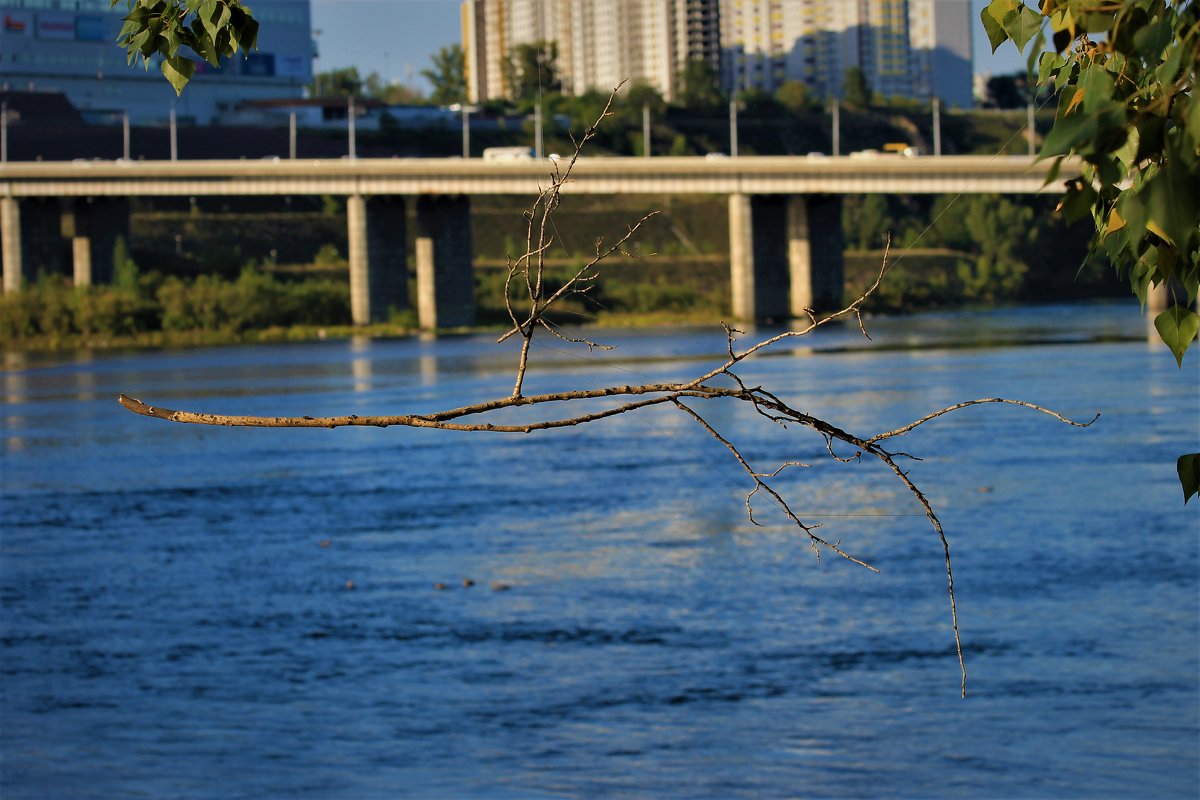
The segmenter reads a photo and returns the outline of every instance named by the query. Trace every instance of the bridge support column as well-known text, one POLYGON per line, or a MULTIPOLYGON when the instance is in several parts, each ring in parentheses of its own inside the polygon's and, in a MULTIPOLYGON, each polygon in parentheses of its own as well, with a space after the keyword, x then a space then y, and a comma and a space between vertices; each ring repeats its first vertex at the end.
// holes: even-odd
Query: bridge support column
POLYGON ((20 224, 20 204, 15 197, 0 197, 0 258, 2 258, 3 280, 3 293, 10 293, 20 291, 22 280, 21 237, 20 224))
POLYGON ((405 199, 397 196, 379 196, 368 199, 361 195, 352 195, 347 198, 347 213, 352 322, 357 326, 387 320, 390 309, 408 308, 408 283, 406 249, 405 199))
POLYGON ((785 243, 785 232, 788 216, 786 196, 776 195, 749 195, 736 193, 729 196, 730 254, 732 313, 737 320, 766 321, 786 318, 789 313, 788 298, 788 253, 785 243))
POLYGON ((449 328, 472 325, 475 319, 474 275, 472 265, 472 238, 469 197, 464 196, 420 196, 417 201, 416 269, 417 273, 417 307, 419 323, 422 329, 449 328))
POLYGON ((68 249, 62 237, 61 205, 57 199, 42 199, 3 197, 0 201, 0 250, 3 256, 3 284, 5 292, 19 291, 24 281, 36 277, 39 272, 50 274, 62 274, 66 272, 68 249))
POLYGON ((844 288, 844 244, 841 219, 842 211, 841 197, 836 195, 793 195, 788 198, 788 212, 787 227, 791 317, 806 317, 806 308, 818 311, 838 309, 842 307, 844 288))
POLYGON ((129 201, 124 198, 89 198, 85 201, 77 200, 63 211, 62 234, 71 240, 74 282, 77 287, 101 283, 111 283, 114 275, 113 255, 117 240, 123 238, 128 246, 130 231, 129 201))

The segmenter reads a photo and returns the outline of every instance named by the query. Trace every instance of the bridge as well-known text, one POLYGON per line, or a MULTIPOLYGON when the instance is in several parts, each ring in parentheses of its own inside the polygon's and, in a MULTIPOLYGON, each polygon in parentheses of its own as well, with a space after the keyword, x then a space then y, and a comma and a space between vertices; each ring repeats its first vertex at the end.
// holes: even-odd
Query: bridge
MULTIPOLYGON (((14 162, 0 164, 0 240, 4 292, 16 291, 39 268, 64 267, 65 239, 70 241, 70 264, 77 286, 112 279, 112 248, 118 236, 129 236, 129 197, 190 196, 338 195, 346 197, 352 313, 356 325, 384 318, 389 307, 409 308, 405 203, 415 201, 417 310, 423 329, 469 326, 474 320, 470 203, 471 195, 533 195, 550 181, 551 161, 396 159, 295 160, 14 162)), ((1051 164, 1024 157, 943 156, 934 158, 868 154, 843 157, 581 157, 563 194, 723 194, 729 198, 732 312, 739 319, 756 320, 803 316, 805 309, 839 305, 843 290, 841 196, 847 194, 943 194, 976 193, 1029 194, 1059 191, 1045 183, 1051 164)))

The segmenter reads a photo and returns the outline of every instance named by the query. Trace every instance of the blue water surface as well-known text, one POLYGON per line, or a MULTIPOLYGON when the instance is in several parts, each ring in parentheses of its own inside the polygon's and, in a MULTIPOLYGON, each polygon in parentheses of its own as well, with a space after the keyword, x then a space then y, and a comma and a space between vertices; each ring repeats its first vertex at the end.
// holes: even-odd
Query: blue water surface
MULTIPOLYGON (((17 798, 1197 797, 1200 783, 1200 516, 1182 504, 1173 462, 1200 442, 1200 370, 1193 352, 1181 371, 1161 345, 1149 344, 1136 306, 1061 306, 922 315, 874 322, 869 343, 851 326, 785 342, 741 370, 745 381, 867 437, 961 400, 995 396, 1035 402, 1096 425, 1083 430, 1012 405, 967 408, 915 430, 896 446, 924 460, 905 463, 946 524, 969 678, 961 700, 942 548, 918 504, 880 463, 838 463, 809 429, 777 426, 734 404, 711 401, 693 405, 763 473, 797 460, 775 483, 820 534, 882 570, 877 575, 827 552, 817 561, 804 538, 765 499, 756 503, 757 528, 745 516, 746 477, 727 450, 677 410, 654 409, 576 428, 526 435, 395 429, 267 430, 185 426, 134 416, 116 406, 119 391, 168 407, 227 413, 310 415, 426 412, 510 393, 515 350, 484 336, 45 356, 8 354, 3 374, 0 563, 0 798, 17 798)), ((726 346, 720 329, 592 333, 618 349, 588 352, 558 341, 536 350, 527 392, 693 377, 720 362, 726 346)))

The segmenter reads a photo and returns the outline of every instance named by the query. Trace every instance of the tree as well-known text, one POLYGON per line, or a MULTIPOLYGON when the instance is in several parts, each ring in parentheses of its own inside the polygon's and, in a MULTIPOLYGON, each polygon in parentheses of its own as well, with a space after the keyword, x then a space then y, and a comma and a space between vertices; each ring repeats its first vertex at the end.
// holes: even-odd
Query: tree
POLYGON ((889 214, 887 198, 879 193, 845 197, 846 211, 843 222, 845 241, 856 246, 859 250, 875 250, 882 246, 889 231, 894 230, 896 226, 889 214))
POLYGON ((531 100, 543 92, 557 92, 562 88, 557 66, 558 48, 556 42, 536 41, 538 42, 519 44, 513 48, 503 66, 510 97, 517 100, 531 100))
POLYGON ((809 109, 812 105, 812 93, 808 85, 798 80, 790 79, 783 82, 775 92, 776 99, 785 107, 794 113, 798 113, 809 109))
MULTIPOLYGON (((1030 42, 1030 66, 1036 63, 1039 85, 1055 87, 1060 97, 1053 127, 1044 139, 1039 158, 1055 160, 1055 173, 1064 167, 1076 169, 1067 158, 1079 158, 1079 173, 1067 179, 1060 208, 1069 220, 1091 215, 1095 226, 1092 248, 1106 254, 1144 305, 1151 286, 1163 286, 1176 303, 1156 316, 1154 326, 1179 363, 1200 329, 1200 318, 1193 309, 1200 291, 1200 105, 1192 96, 1200 66, 1200 4, 1171 4, 1163 0, 1127 0, 1105 3, 1094 0, 1044 0, 1037 11, 1016 0, 993 0, 980 14, 994 51, 1010 39, 1022 52, 1030 42)), ((1186 501, 1200 492, 1200 452, 1181 456, 1176 465, 1186 501)))
POLYGON ((986 96, 985 105, 992 108, 1003 109, 1013 109, 1024 108, 1028 102, 1027 85, 1026 77, 1022 72, 1013 74, 993 76, 988 79, 986 86, 986 96))
POLYGON ((842 98, 846 105, 853 108, 864 109, 870 106, 872 94, 865 72, 859 67, 849 67, 845 72, 842 90, 842 98))
POLYGON ((467 85, 465 67, 465 56, 462 48, 458 43, 439 49, 431 58, 433 67, 421 71, 421 75, 425 77, 434 88, 429 98, 432 103, 439 105, 446 105, 465 102, 467 93, 467 85))
POLYGON ((339 97, 362 96, 366 84, 355 66, 344 68, 337 68, 324 72, 315 74, 312 83, 307 86, 312 96, 321 97, 339 97))
MULTIPOLYGON (((179 94, 195 73, 195 63, 179 50, 184 47, 214 66, 219 66, 220 59, 256 49, 259 24, 239 0, 125 0, 128 11, 117 40, 126 49, 130 64, 139 56, 146 68, 155 57, 161 58, 160 70, 179 94)), ((111 0, 111 6, 115 7, 122 0, 111 0)))
POLYGON ((709 62, 702 60, 689 60, 684 65, 678 77, 678 105, 692 109, 710 109, 723 105, 726 101, 719 88, 716 72, 709 62))
POLYGON ((419 103, 424 100, 419 93, 413 89, 398 82, 388 82, 375 72, 370 72, 363 81, 362 90, 364 96, 382 101, 387 104, 410 104, 419 103))
POLYGON ((636 116, 636 120, 640 125, 642 107, 647 105, 652 113, 659 114, 665 109, 666 104, 660 92, 649 82, 643 79, 639 79, 630 82, 624 96, 622 106, 627 109, 632 116, 636 116))

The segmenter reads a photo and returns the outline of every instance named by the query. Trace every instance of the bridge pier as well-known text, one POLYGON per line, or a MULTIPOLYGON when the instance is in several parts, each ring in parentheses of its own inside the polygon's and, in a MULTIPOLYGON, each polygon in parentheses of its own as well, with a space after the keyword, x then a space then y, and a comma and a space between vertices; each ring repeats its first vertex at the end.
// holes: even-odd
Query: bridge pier
POLYGON ((739 320, 764 321, 786 319, 789 313, 787 252, 784 235, 787 217, 786 197, 779 195, 750 195, 735 193, 729 196, 730 254, 732 315, 739 320))
POLYGON ((819 311, 837 310, 842 307, 845 281, 844 258, 844 239, 842 229, 842 199, 840 195, 793 195, 788 198, 788 254, 790 281, 790 311, 793 318, 806 317, 808 309, 819 311))
POLYGON ((61 234, 71 240, 74 286, 83 286, 112 282, 114 273, 113 255, 117 240, 123 237, 128 245, 130 238, 130 224, 129 201, 125 198, 89 198, 74 201, 63 210, 61 234))
POLYGON ((18 292, 25 281, 35 279, 40 271, 49 274, 68 274, 68 263, 76 287, 111 282, 113 274, 113 252, 118 236, 129 240, 129 201, 125 198, 90 198, 86 200, 22 199, 0 196, 0 255, 3 267, 3 292, 18 292))
POLYGON ((20 290, 22 281, 21 237, 20 232, 20 202, 14 197, 1 196, 0 201, 0 260, 3 272, 3 293, 12 293, 20 290))
POLYGON ((444 196, 423 195, 417 198, 416 209, 417 232, 415 241, 417 282, 417 309, 420 328, 428 330, 472 325, 475 319, 474 275, 472 267, 472 237, 469 199, 466 195, 444 196))
POLYGON ((406 248, 405 198, 398 196, 375 196, 368 199, 362 195, 349 195, 346 200, 352 320, 356 326, 387 320, 390 309, 405 309, 409 306, 406 248))
POLYGON ((804 316, 809 308, 819 310, 837 308, 842 300, 844 276, 840 197, 828 195, 750 195, 735 193, 729 196, 730 254, 732 313, 735 318, 754 321, 771 321, 804 316))
POLYGON ((0 201, 0 248, 3 258, 3 286, 6 293, 20 290, 23 282, 36 278, 39 272, 50 274, 65 274, 68 261, 68 250, 62 237, 62 206, 57 198, 42 199, 2 197, 0 201))

